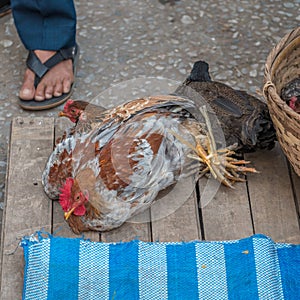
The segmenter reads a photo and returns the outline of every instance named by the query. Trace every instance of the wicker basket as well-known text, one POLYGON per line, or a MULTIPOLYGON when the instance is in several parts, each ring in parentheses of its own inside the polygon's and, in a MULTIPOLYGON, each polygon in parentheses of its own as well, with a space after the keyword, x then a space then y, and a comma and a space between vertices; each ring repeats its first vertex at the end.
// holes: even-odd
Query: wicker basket
POLYGON ((300 176, 300 115, 294 111, 280 98, 281 90, 284 86, 292 80, 300 76, 300 27, 295 29, 283 37, 280 41, 273 49, 268 56, 265 67, 265 82, 263 92, 268 105, 272 120, 275 126, 278 140, 285 154, 292 165, 296 173, 300 176))

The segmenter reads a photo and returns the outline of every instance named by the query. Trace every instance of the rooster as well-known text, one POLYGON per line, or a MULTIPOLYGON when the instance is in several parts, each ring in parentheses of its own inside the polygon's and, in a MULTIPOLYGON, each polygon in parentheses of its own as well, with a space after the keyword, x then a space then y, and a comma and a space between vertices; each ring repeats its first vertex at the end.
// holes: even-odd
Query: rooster
POLYGON ((220 82, 212 81, 209 72, 209 65, 203 61, 197 61, 194 65, 190 74, 186 80, 176 89, 175 94, 181 96, 186 96, 193 100, 196 104, 203 105, 203 102, 207 103, 212 109, 216 115, 219 121, 228 145, 234 144, 238 145, 236 151, 243 153, 255 151, 259 149, 271 149, 275 146, 276 133, 268 111, 267 105, 255 97, 248 94, 244 91, 236 90, 220 82))
POLYGON ((254 172, 256 170, 242 165, 248 162, 230 157, 235 152, 230 148, 217 150, 207 112, 201 107, 202 122, 195 116, 200 112, 192 101, 178 96, 165 95, 138 99, 105 111, 100 108, 93 107, 94 114, 89 112, 87 103, 69 100, 60 115, 68 117, 76 124, 75 129, 58 143, 49 158, 44 171, 42 180, 46 194, 52 199, 58 199, 65 214, 65 218, 74 232, 78 233, 89 230, 106 231, 118 227, 131 217, 149 207, 157 197, 158 193, 186 176, 210 173, 218 180, 230 187, 234 181, 244 181, 237 173, 254 172))
POLYGON ((106 109, 101 106, 95 105, 91 103, 84 101, 68 99, 64 107, 63 111, 59 112, 59 117, 68 117, 71 122, 76 123, 76 132, 86 132, 91 130, 93 125, 101 122, 102 120, 101 118, 102 114, 106 109))

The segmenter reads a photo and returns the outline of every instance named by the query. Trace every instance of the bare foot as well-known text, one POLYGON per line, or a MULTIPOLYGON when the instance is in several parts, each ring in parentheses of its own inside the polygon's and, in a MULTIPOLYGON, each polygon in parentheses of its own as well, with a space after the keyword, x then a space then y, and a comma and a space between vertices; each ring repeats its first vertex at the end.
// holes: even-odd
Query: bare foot
MULTIPOLYGON (((29 68, 25 72, 23 84, 20 90, 19 95, 20 99, 25 100, 30 100, 34 99, 37 101, 41 101, 52 98, 53 96, 58 97, 64 93, 68 93, 74 80, 73 68, 71 59, 60 62, 56 65, 47 72, 42 79, 35 90, 34 83, 35 75, 29 68)), ((43 63, 56 53, 55 51, 35 50, 34 52, 41 61, 43 63)))

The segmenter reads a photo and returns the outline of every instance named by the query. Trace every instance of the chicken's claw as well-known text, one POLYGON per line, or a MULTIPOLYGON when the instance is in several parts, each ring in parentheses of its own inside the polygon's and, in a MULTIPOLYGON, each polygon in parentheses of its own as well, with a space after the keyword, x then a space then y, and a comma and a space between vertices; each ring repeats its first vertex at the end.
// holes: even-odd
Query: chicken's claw
POLYGON ((210 172, 214 178, 223 184, 228 187, 233 188, 234 182, 243 182, 246 180, 241 177, 239 173, 243 174, 250 173, 259 173, 255 168, 246 167, 242 165, 248 165, 250 162, 242 159, 238 159, 231 156, 236 154, 234 150, 237 145, 231 145, 225 148, 219 149, 216 148, 216 144, 211 125, 207 112, 206 106, 200 107, 201 115, 203 115, 207 129, 206 140, 206 145, 202 144, 199 138, 195 137, 196 146, 192 145, 177 134, 171 131, 170 132, 181 142, 191 149, 194 153, 187 156, 190 158, 200 161, 204 166, 200 174, 202 176, 207 173, 210 172))

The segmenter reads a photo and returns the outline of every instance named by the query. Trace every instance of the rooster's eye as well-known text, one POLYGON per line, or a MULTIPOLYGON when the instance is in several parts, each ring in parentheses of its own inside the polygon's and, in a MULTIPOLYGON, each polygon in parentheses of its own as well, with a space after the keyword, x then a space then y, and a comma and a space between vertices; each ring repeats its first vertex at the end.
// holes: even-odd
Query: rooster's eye
POLYGON ((80 200, 80 196, 78 195, 75 200, 78 201, 80 200))
POLYGON ((74 113, 76 112, 75 109, 71 109, 71 112, 74 113))

